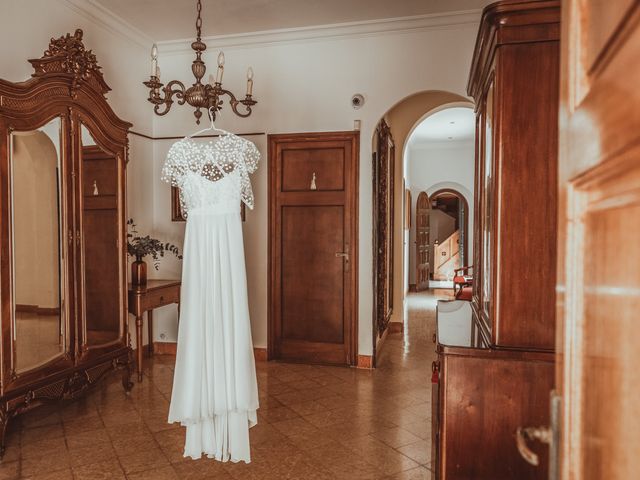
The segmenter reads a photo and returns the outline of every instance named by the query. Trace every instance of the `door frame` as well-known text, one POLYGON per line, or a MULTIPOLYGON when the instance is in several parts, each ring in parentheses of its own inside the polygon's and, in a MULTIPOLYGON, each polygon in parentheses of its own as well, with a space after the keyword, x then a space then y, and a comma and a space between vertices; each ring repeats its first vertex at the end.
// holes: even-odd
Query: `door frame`
POLYGON ((351 338, 347 340, 349 347, 348 365, 357 366, 358 351, 359 263, 359 189, 360 141, 360 131, 353 131, 319 132, 273 134, 267 135, 268 145, 268 242, 267 249, 269 257, 267 268, 268 283, 267 302, 267 360, 273 360, 275 349, 275 325, 276 317, 275 306, 276 262, 280 256, 274 241, 276 228, 277 184, 276 155, 278 144, 304 141, 315 142, 338 141, 351 141, 352 173, 349 185, 352 193, 348 203, 351 211, 350 274, 351 301, 349 306, 351 338))
MULTIPOLYGON (((469 240, 469 206, 467 200, 462 193, 455 189, 451 188, 442 188, 437 190, 429 196, 429 201, 431 201, 437 197, 442 194, 449 193, 454 195, 458 197, 459 201, 462 201, 465 209, 464 228, 464 242, 463 246, 464 262, 461 262, 461 267, 468 265, 469 259, 468 254, 469 240)), ((462 228, 462 223, 459 218, 458 221, 462 228)))

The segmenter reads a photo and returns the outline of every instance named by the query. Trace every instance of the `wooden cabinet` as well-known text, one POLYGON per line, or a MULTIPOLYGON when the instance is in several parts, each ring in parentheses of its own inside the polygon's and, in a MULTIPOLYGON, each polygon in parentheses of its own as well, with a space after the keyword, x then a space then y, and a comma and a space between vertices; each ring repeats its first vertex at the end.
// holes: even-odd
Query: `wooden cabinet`
POLYGON ((516 442, 517 427, 532 425, 547 425, 549 421, 549 392, 553 386, 554 355, 550 353, 492 349, 483 339, 466 301, 440 302, 436 337, 438 358, 433 364, 432 433, 434 477, 443 480, 494 480, 499 479, 542 480, 547 478, 548 449, 540 444, 533 447, 540 458, 540 465, 536 467, 526 462, 519 454, 516 442), (446 313, 439 312, 443 308, 448 309, 446 313))
POLYGON ((475 230, 473 308, 490 344, 495 347, 550 351, 554 349, 557 197, 557 160, 559 64, 559 33, 560 11, 559 1, 544 0, 519 2, 498 2, 486 8, 483 13, 470 73, 468 92, 476 101, 477 119, 475 230))
POLYGON ((46 402, 77 397, 111 370, 122 369, 124 388, 131 389, 130 374, 131 353, 127 326, 125 172, 127 153, 127 134, 130 124, 119 119, 110 108, 104 96, 109 89, 104 81, 95 57, 82 43, 82 30, 77 30, 74 35, 53 39, 42 58, 30 60, 35 69, 34 77, 20 84, 0 80, 0 245, 1 352, 0 357, 0 449, 4 451, 4 435, 7 423, 14 417, 46 402))
POLYGON ((550 425, 549 395, 553 387, 554 371, 557 176, 560 1, 555 0, 497 2, 484 9, 471 68, 468 91, 477 104, 475 192, 474 281, 472 301, 466 305, 468 315, 442 315, 439 304, 437 343, 438 360, 433 365, 434 397, 433 418, 435 475, 442 480, 547 479, 548 447, 535 445, 540 464, 534 467, 520 455, 515 441, 518 427, 550 425))

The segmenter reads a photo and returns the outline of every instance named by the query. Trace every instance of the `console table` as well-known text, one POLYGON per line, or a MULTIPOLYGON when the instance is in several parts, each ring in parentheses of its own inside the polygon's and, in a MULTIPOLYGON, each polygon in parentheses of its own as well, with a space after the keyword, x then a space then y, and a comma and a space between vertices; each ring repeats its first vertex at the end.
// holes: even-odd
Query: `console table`
POLYGON ((180 299, 180 292, 181 282, 178 280, 148 280, 145 285, 128 285, 128 305, 129 313, 133 314, 136 318, 137 369, 138 381, 142 381, 143 343, 143 315, 147 311, 149 344, 148 347, 150 356, 153 355, 153 320, 152 313, 153 309, 163 306, 175 303, 179 305, 180 299))

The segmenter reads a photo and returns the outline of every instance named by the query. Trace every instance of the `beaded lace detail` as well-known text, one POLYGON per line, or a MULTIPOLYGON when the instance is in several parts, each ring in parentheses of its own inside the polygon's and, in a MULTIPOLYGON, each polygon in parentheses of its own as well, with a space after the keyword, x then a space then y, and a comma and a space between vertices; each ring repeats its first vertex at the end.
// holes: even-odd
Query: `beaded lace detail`
POLYGON ((259 151, 253 143, 236 135, 228 133, 219 138, 216 142, 201 143, 187 137, 173 144, 168 153, 161 177, 165 181, 180 189, 180 197, 182 212, 186 219, 189 210, 200 207, 210 206, 214 208, 218 205, 236 201, 239 208, 239 199, 253 210, 254 200, 249 175, 256 170, 260 157, 259 151))

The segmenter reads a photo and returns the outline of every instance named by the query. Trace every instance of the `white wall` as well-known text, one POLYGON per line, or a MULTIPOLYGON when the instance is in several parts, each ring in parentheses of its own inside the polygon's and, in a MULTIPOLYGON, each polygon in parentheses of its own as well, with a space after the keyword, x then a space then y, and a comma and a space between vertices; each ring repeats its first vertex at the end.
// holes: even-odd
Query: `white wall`
MULTIPOLYGON (((83 41, 86 47, 95 53, 107 84, 113 89, 106 95, 111 106, 120 117, 134 124, 133 130, 149 134, 152 129, 152 116, 150 106, 146 100, 146 92, 141 83, 148 73, 148 48, 138 39, 124 36, 118 31, 105 25, 102 19, 96 19, 74 7, 73 2, 62 0, 0 0, 0 78, 15 82, 27 80, 34 71, 26 59, 39 58, 47 48, 52 37, 56 38, 80 28, 84 31, 83 41)), ((139 222, 141 229, 152 229, 153 219, 150 214, 153 207, 153 183, 152 142, 131 134, 130 139, 129 162, 127 170, 128 184, 128 212, 139 222)), ((135 346, 135 326, 131 316, 130 331, 135 346)))
MULTIPOLYGON (((372 231, 371 141, 375 126, 384 113, 403 98, 423 90, 446 90, 463 95, 477 28, 476 23, 407 32, 388 32, 384 34, 313 40, 225 48, 226 60, 224 86, 240 94, 244 92, 246 68, 251 65, 255 72, 254 95, 259 102, 252 116, 246 119, 237 119, 225 105, 217 125, 232 131, 276 133, 350 130, 355 119, 361 120, 359 242, 359 355, 370 355, 372 350, 372 231), (359 92, 366 97, 366 105, 356 111, 350 107, 350 96, 359 92)), ((251 137, 263 155, 262 164, 252 179, 256 200, 256 210, 248 213, 245 225, 245 243, 254 345, 260 348, 267 345, 267 181, 266 136, 251 137)), ((164 239, 179 242, 185 226, 170 221, 170 189, 159 181, 159 173, 170 142, 154 142, 154 173, 152 179, 154 194, 153 224, 156 233, 164 239)), ((192 109, 174 105, 174 111, 163 117, 154 117, 154 136, 182 135, 196 131, 192 109)), ((193 54, 189 52, 165 53, 174 47, 161 44, 159 61, 163 80, 176 78, 188 81, 193 54)), ((176 329, 175 311, 158 312, 156 334, 166 341, 175 341, 176 329)), ((164 263, 160 276, 179 275, 179 263, 170 259, 164 263)), ((218 50, 210 43, 204 58, 208 65, 214 65, 218 50)))
MULTIPOLYGON (((440 189, 445 188, 452 188, 464 195, 469 206, 468 221, 467 263, 473 258, 473 231, 474 151, 474 142, 455 142, 442 144, 435 143, 411 147, 406 150, 406 184, 411 191, 412 199, 412 214, 415 218, 415 211, 417 199, 420 192, 424 191, 430 195, 440 189)), ((416 257, 415 253, 415 219, 411 226, 407 251, 409 260, 409 284, 415 284, 416 257)))

